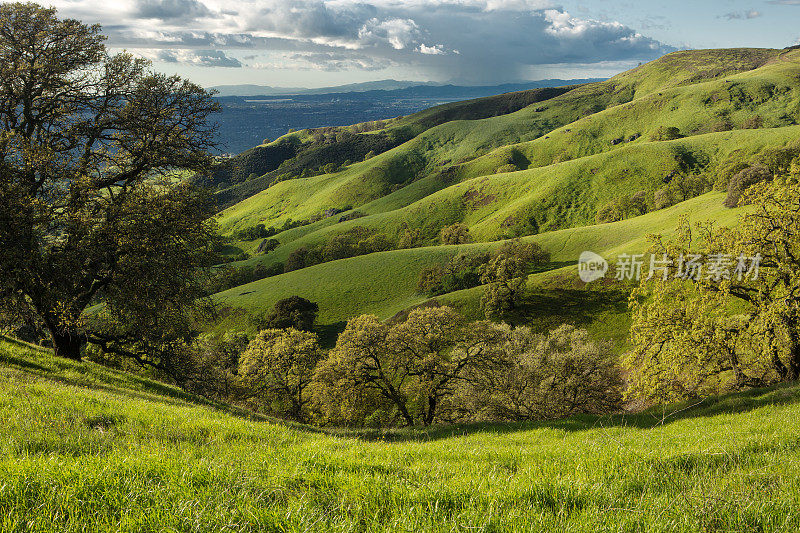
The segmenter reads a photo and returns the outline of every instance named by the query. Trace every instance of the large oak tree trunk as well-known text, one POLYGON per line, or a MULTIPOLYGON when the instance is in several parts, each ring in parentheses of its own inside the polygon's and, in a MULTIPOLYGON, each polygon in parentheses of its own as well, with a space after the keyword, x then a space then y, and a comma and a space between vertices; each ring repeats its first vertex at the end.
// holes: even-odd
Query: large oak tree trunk
POLYGON ((83 338, 78 335, 65 332, 51 331, 51 336, 54 348, 54 352, 56 356, 78 361, 82 358, 80 353, 83 343, 83 338))

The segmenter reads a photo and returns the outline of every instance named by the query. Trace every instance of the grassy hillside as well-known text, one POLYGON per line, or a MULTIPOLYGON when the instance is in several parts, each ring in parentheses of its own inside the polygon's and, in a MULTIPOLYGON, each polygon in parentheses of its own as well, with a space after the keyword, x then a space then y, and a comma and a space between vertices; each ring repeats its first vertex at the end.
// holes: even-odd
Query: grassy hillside
MULTIPOLYGON (((735 224, 737 212, 722 208, 722 192, 693 198, 736 164, 762 164, 773 151, 796 146, 800 137, 800 50, 732 49, 677 52, 602 82, 527 94, 512 94, 443 106, 383 123, 380 129, 358 133, 357 137, 410 137, 405 143, 331 173, 282 180, 219 213, 216 219, 233 255, 243 252, 253 256, 234 267, 281 267, 296 249, 318 249, 350 230, 381 234, 393 249, 411 234, 415 248, 389 251, 325 263, 246 284, 217 294, 224 306, 235 310, 220 327, 249 328, 247 315, 268 309, 279 299, 298 294, 319 304, 321 330, 327 339, 355 314, 373 313, 384 319, 429 299, 415 290, 420 270, 467 250, 491 250, 502 240, 521 236, 542 245, 553 256, 548 271, 531 277, 523 310, 506 320, 530 323, 541 330, 567 321, 583 326, 596 336, 614 340, 619 351, 625 350, 628 325, 624 288, 576 285, 573 265, 582 250, 594 250, 607 256, 646 250, 645 236, 672 231, 681 214, 735 224), (602 209, 636 195, 644 199, 648 214, 610 224, 594 225, 602 209), (278 247, 264 255, 256 252, 262 240, 238 241, 233 237, 260 224, 278 229, 278 247), (462 247, 439 246, 438 231, 454 223, 466 224, 477 244, 462 247), (682 183, 700 183, 699 189, 677 192, 682 183), (666 202, 656 201, 672 186, 675 197, 666 202), (660 136, 672 127, 674 139, 660 136)), ((437 297, 472 318, 480 318, 481 287, 437 297)), ((309 143, 319 131, 292 134, 297 143, 309 143)))
MULTIPOLYGON (((627 334, 625 297, 615 292, 598 291, 595 285, 582 286, 575 271, 578 256, 585 250, 592 250, 610 259, 621 253, 643 253, 647 248, 646 236, 653 232, 669 233, 674 230, 680 215, 688 215, 694 221, 714 220, 721 224, 734 224, 742 209, 727 209, 722 206, 723 194, 710 193, 670 208, 616 223, 567 229, 524 238, 538 244, 551 253, 550 271, 532 277, 529 281, 530 296, 527 307, 531 312, 542 309, 543 299, 571 300, 574 306, 597 311, 588 315, 576 314, 574 308, 555 302, 548 308, 548 318, 539 314, 526 317, 528 322, 544 320, 543 325, 550 326, 565 322, 577 323, 617 341, 619 346, 623 346, 627 334), (555 278, 559 283, 547 282, 555 278)), ((217 295, 223 306, 242 308, 253 314, 272 307, 277 300, 297 294, 319 304, 320 309, 319 322, 323 327, 337 327, 349 318, 364 313, 370 313, 387 318, 402 310, 425 301, 429 298, 417 292, 416 286, 420 271, 425 267, 446 260, 462 251, 484 251, 499 246, 499 242, 454 246, 438 246, 384 252, 326 263, 261 280, 226 291, 217 295)), ((482 288, 476 288, 438 298, 443 302, 452 304, 472 318, 479 318, 479 304, 482 288)))
MULTIPOLYGON (((481 120, 455 120, 430 128, 407 142, 365 162, 356 163, 334 174, 280 183, 224 212, 220 218, 223 230, 228 232, 262 222, 279 225, 287 219, 302 220, 330 208, 354 207, 371 212, 401 208, 466 179, 535 168, 552 167, 573 182, 582 177, 580 167, 553 166, 600 153, 628 150, 620 159, 631 158, 631 149, 647 149, 649 137, 660 127, 676 127, 684 137, 757 125, 773 129, 794 125, 800 117, 800 89, 796 81, 800 66, 796 61, 800 51, 742 50, 681 51, 600 83, 587 84, 515 112, 481 120)), ((700 172, 713 162, 707 154, 680 163, 700 172)), ((662 157, 640 170, 650 174, 649 188, 656 186, 652 177, 666 168, 662 157)), ((593 212, 603 197, 577 198, 580 207, 593 212)), ((562 209, 575 202, 574 197, 553 200, 562 209)), ((558 212, 543 216, 550 225, 556 221, 558 212)))
POLYGON ((385 432, 329 432, 244 418, 223 406, 203 405, 174 389, 84 363, 55 360, 48 352, 0 339, 0 531, 24 531, 452 531, 458 529, 481 531, 791 531, 800 529, 800 459, 795 423, 800 413, 800 390, 795 386, 759 390, 637 415, 589 416, 529 424, 486 424, 385 432))

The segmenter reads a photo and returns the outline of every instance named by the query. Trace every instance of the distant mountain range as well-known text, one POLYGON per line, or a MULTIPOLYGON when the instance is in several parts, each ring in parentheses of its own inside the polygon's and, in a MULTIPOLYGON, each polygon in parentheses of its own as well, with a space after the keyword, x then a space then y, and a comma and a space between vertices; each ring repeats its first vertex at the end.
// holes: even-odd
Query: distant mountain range
POLYGON ((461 95, 466 89, 481 95, 490 95, 536 88, 558 86, 602 80, 598 78, 575 80, 553 79, 530 81, 523 81, 492 86, 468 86, 428 82, 387 80, 349 84, 337 86, 310 89, 293 87, 276 87, 252 84, 228 85, 213 86, 209 88, 217 91, 217 97, 238 97, 296 95, 314 95, 380 91, 394 92, 400 90, 424 88, 432 91, 426 94, 449 93, 457 90, 461 95))
POLYGON ((262 143, 264 139, 275 139, 291 130, 327 126, 340 126, 407 115, 441 104, 539 88, 580 84, 599 80, 589 79, 569 80, 553 79, 488 86, 467 86, 424 84, 413 82, 389 80, 317 89, 276 88, 256 85, 221 86, 216 100, 222 105, 222 113, 215 118, 219 126, 218 137, 223 152, 238 153, 262 143))

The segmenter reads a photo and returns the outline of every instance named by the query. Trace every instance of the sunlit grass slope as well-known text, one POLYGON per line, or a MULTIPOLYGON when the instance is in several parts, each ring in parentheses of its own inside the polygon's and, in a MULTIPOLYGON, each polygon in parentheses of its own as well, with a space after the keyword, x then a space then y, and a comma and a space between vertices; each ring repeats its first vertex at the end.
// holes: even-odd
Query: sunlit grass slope
POLYGON ((111 531, 515 531, 797 531, 800 527, 800 445, 796 428, 800 396, 797 386, 765 389, 639 415, 579 417, 553 422, 518 424, 479 424, 416 430, 349 432, 287 426, 239 417, 218 406, 199 405, 173 389, 104 370, 92 364, 57 361, 47 352, 0 340, 0 530, 46 532, 111 531))
MULTIPOLYGON (((622 151, 628 159, 640 146, 646 152, 650 135, 661 126, 677 127, 683 135, 692 137, 722 129, 743 127, 756 116, 767 129, 795 125, 800 117, 800 88, 797 84, 800 51, 742 49, 694 51, 674 53, 603 82, 584 85, 558 96, 505 115, 478 120, 456 120, 431 128, 399 147, 331 175, 282 182, 227 210, 219 216, 222 230, 228 232, 261 223, 279 225, 289 218, 296 220, 307 218, 330 208, 354 207, 372 212, 405 207, 457 182, 513 169, 522 170, 545 167, 552 173, 553 165, 602 153, 622 151)), ((588 212, 597 208, 595 200, 605 200, 602 188, 596 197, 577 198, 580 207, 588 212)), ((572 183, 582 178, 578 166, 558 167, 572 183)), ((553 203, 562 209, 576 199, 556 197, 553 203)), ((660 158, 649 168, 643 169, 648 175, 666 165, 660 158)), ((696 161, 701 166, 712 162, 701 158, 696 161)), ((546 220, 552 224, 552 213, 546 220)), ((646 186, 654 188, 652 180, 646 186)))
MULTIPOLYGON (((500 241, 458 246, 439 246, 384 252, 325 263, 240 286, 216 295, 223 306, 243 308, 252 314, 271 308, 277 300, 295 295, 301 296, 317 303, 320 309, 319 323, 324 326, 336 324, 363 313, 375 314, 381 318, 387 318, 402 310, 425 301, 428 297, 417 292, 416 286, 420 271, 425 267, 446 260, 460 252, 492 250, 500 241)), ((538 243, 551 254, 553 271, 532 276, 528 287, 533 294, 539 288, 579 288, 572 298, 591 300, 596 298, 591 285, 584 287, 578 282, 574 266, 581 251, 592 250, 611 258, 622 252, 645 252, 648 246, 646 238, 649 233, 671 233, 683 214, 695 221, 715 220, 720 224, 733 224, 742 209, 727 209, 722 206, 723 194, 710 193, 667 209, 650 213, 643 216, 614 223, 567 229, 524 238, 538 243), (557 282, 550 282, 557 276, 557 282)), ((444 302, 451 302, 472 318, 479 318, 479 304, 482 288, 475 288, 439 298, 444 302)), ((586 317, 584 327, 597 321, 618 325, 627 311, 624 305, 620 308, 619 297, 615 295, 605 312, 586 317)), ((618 331, 608 333, 622 341, 628 329, 623 325, 618 331)), ((556 315, 564 321, 574 322, 574 316, 556 315)))

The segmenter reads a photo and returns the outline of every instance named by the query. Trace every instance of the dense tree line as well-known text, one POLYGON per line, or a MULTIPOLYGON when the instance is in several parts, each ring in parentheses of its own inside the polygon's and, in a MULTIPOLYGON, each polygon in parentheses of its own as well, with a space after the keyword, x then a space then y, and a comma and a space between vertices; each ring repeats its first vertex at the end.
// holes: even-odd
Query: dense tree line
MULTIPOLYGON (((618 408, 621 396, 621 381, 610 346, 590 340, 585 332, 566 325, 547 334, 538 334, 525 327, 515 328, 486 321, 470 322, 449 307, 431 307, 412 310, 404 320, 389 324, 367 314, 350 320, 331 351, 322 350, 314 333, 294 327, 262 329, 246 345, 240 337, 226 336, 216 342, 216 355, 206 357, 216 364, 217 383, 206 391, 226 392, 225 399, 237 401, 253 409, 279 417, 323 425, 372 426, 405 426, 475 420, 521 420, 559 418, 570 414, 607 412, 618 408)), ((287 310, 288 300, 274 311, 288 318, 287 310)), ((214 342, 206 341, 207 353, 214 342)), ((198 387, 209 387, 209 383, 199 382, 198 387)))

